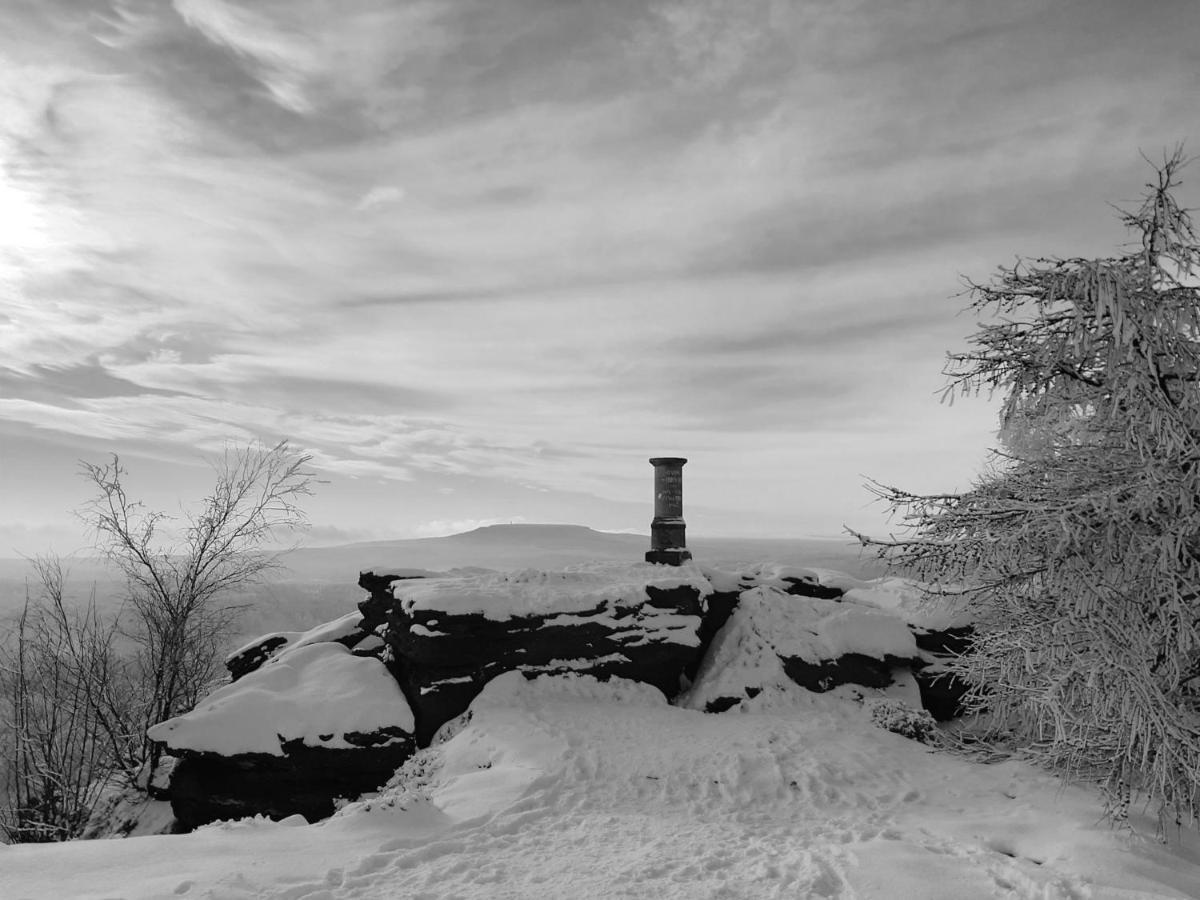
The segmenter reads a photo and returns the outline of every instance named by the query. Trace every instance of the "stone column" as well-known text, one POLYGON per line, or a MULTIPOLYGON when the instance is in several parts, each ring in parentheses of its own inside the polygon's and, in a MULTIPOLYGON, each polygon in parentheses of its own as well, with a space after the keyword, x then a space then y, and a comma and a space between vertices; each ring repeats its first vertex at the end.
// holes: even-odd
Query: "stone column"
POLYGON ((654 517, 651 524, 651 550, 644 555, 647 562, 674 565, 679 565, 692 558, 690 552, 686 549, 685 524, 682 514, 682 467, 688 461, 684 458, 667 458, 649 459, 655 471, 655 500, 654 517))

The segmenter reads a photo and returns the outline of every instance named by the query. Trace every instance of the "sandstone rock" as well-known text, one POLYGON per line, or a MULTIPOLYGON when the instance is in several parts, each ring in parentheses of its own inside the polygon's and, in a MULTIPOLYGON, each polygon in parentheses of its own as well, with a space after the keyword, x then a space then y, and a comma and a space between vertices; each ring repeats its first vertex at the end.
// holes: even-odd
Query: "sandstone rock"
POLYGON ((958 677, 944 670, 941 663, 948 658, 965 652, 969 647, 975 631, 969 624, 941 629, 914 628, 914 636, 922 655, 922 664, 914 667, 913 672, 920 690, 922 705, 937 721, 946 721, 961 716, 964 711, 962 700, 969 686, 958 677))
POLYGON ((938 721, 948 721, 964 714, 963 698, 968 689, 968 685, 957 677, 934 666, 920 668, 914 667, 913 674, 917 682, 920 693, 922 706, 938 721))
POLYGON ((970 641, 970 628, 921 628, 862 593, 825 585, 809 570, 772 565, 732 573, 699 566, 667 567, 640 564, 582 566, 562 571, 478 572, 427 578, 363 572, 358 583, 368 593, 355 612, 309 631, 267 635, 236 650, 226 661, 234 680, 186 714, 150 730, 179 760, 170 788, 175 815, 186 829, 218 818, 263 814, 277 818, 299 813, 311 821, 331 814, 337 797, 352 797, 379 787, 417 747, 427 746, 442 725, 461 716, 484 686, 507 671, 535 675, 572 673, 648 684, 682 706, 719 713, 754 703, 792 702, 848 684, 877 689, 891 685, 897 669, 912 670, 907 689, 939 720, 957 715, 962 686, 942 676, 941 661, 970 641))
POLYGON ((384 643, 374 632, 374 627, 362 612, 348 614, 304 632, 278 632, 258 637, 229 654, 224 662, 231 675, 231 680, 235 681, 258 669, 268 660, 278 655, 281 651, 320 642, 336 642, 350 649, 357 655, 381 655, 384 643))
POLYGON ((171 778, 170 791, 173 812, 183 828, 190 828, 218 818, 266 815, 279 818, 298 813, 312 820, 331 814, 337 797, 352 797, 381 785, 414 750, 412 712, 394 677, 380 659, 368 651, 357 654, 344 644, 352 638, 356 648, 379 636, 360 634, 361 615, 356 613, 301 635, 253 670, 204 698, 194 710, 152 727, 148 735, 179 759, 171 778))
POLYGON ((216 820, 262 815, 278 820, 297 813, 314 822, 332 815, 337 798, 355 798, 384 784, 415 749, 411 735, 396 727, 365 735, 345 734, 349 748, 309 747, 301 741, 285 741, 282 756, 257 753, 227 755, 183 750, 173 773, 170 788, 172 810, 181 828, 188 830, 216 820))
POLYGON ((712 588, 696 567, 671 568, 638 564, 631 566, 593 566, 553 573, 532 570, 399 584, 389 577, 366 573, 359 583, 372 592, 372 607, 391 601, 385 638, 392 651, 397 676, 414 709, 416 742, 425 746, 443 723, 461 714, 487 681, 506 671, 519 670, 528 674, 575 672, 605 679, 615 676, 655 686, 669 697, 681 690, 681 678, 698 664, 702 651, 700 635, 706 595, 712 588))
POLYGON ((859 653, 850 652, 835 658, 813 662, 800 657, 781 655, 784 671, 793 682, 813 692, 822 693, 842 685, 851 684, 873 688, 885 688, 893 683, 892 671, 897 668, 910 667, 914 662, 913 658, 898 657, 888 654, 878 658, 859 653))
POLYGON ((225 664, 231 675, 231 680, 235 681, 257 669, 280 649, 288 644, 290 637, 282 632, 262 636, 234 651, 225 660, 225 664))
POLYGON ((385 575, 377 575, 370 571, 364 571, 359 574, 358 585, 367 592, 367 596, 358 604, 365 626, 373 629, 385 625, 394 599, 389 588, 394 582, 419 579, 425 576, 385 575))
POLYGON ((876 607, 841 598, 787 593, 777 577, 767 584, 742 589, 735 609, 714 640, 691 688, 679 700, 680 705, 720 713, 743 705, 765 690, 781 696, 797 686, 819 694, 848 683, 879 689, 893 683, 893 670, 924 664, 911 629, 902 619, 876 607))
POLYGON ((822 599, 838 599, 844 596, 845 591, 838 587, 822 585, 813 578, 784 577, 782 580, 786 583, 785 592, 791 595, 812 597, 822 599))

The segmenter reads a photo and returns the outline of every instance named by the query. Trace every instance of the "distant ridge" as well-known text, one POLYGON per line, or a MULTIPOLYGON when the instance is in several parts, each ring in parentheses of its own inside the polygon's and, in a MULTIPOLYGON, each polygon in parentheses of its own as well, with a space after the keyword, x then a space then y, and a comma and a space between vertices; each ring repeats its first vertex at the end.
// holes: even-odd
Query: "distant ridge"
MULTIPOLYGON (((538 524, 501 524, 443 537, 366 542, 327 547, 300 548, 282 555, 282 568, 269 576, 267 585, 250 593, 270 596, 274 586, 294 585, 297 598, 316 594, 342 597, 347 604, 362 598, 357 585, 358 572, 366 570, 399 575, 426 575, 458 569, 478 568, 507 571, 531 568, 554 569, 589 562, 641 562, 649 545, 648 535, 600 532, 583 525, 538 524)), ((697 563, 729 568, 766 562, 835 570, 868 580, 885 573, 880 563, 863 556, 855 543, 826 539, 770 539, 689 537, 688 543, 697 563)), ((119 571, 99 558, 68 558, 70 584, 84 592, 94 584, 101 604, 118 604, 125 590, 119 571)), ((0 626, 21 610, 30 573, 27 559, 0 560, 0 626)), ((295 624, 295 615, 282 621, 295 624)))
MULTIPOLYGON (((356 543, 327 547, 297 549, 284 556, 282 579, 338 581, 353 580, 362 569, 397 574, 415 574, 470 567, 506 570, 529 568, 553 568, 594 561, 609 562, 641 562, 649 545, 649 535, 602 532, 583 525, 516 523, 485 526, 450 536, 356 543)), ((824 539, 688 538, 697 563, 728 565, 770 562, 834 569, 868 579, 883 573, 878 563, 862 556, 855 542, 824 539)))

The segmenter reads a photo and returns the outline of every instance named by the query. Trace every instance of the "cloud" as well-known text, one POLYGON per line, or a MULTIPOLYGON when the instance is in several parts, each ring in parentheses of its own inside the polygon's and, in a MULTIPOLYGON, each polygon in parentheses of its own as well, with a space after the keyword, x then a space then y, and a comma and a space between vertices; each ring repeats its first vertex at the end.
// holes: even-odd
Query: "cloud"
POLYGON ((521 516, 513 517, 497 517, 477 519, 443 520, 432 520, 418 523, 413 530, 417 537, 426 538, 439 537, 462 533, 485 527, 501 524, 521 524, 526 523, 525 517, 521 516))
POLYGON ((358 211, 365 211, 377 207, 399 202, 404 198, 404 191, 398 187, 390 185, 376 186, 367 191, 354 207, 358 211))
POLYGON ((298 540, 299 544, 306 547, 332 546, 369 541, 377 539, 378 535, 368 529, 358 528, 343 528, 329 525, 313 524, 297 534, 290 536, 293 540, 298 540))
POLYGON ((900 446, 939 414, 933 400, 944 352, 958 345, 973 323, 955 317, 959 272, 981 277, 1015 253, 1106 253, 1122 236, 1102 203, 1138 190, 1137 149, 1182 138, 1198 88, 1184 35, 1191 7, 1175 4, 1170 17, 1144 17, 1115 2, 1054 6, 1032 1, 973 10, 938 2, 914 14, 848 0, 832 4, 668 2, 588 4, 286 0, 120 0, 95 16, 70 0, 19 1, 0 41, 0 418, 79 441, 129 442, 170 454, 251 436, 294 438, 332 475, 411 493, 434 483, 464 496, 486 484, 641 497, 643 478, 624 474, 629 460, 677 446, 715 455, 707 464, 732 478, 740 460, 784 479, 785 454, 840 453, 877 432, 900 446))
MULTIPOLYGON (((296 118, 289 132, 313 135, 302 120, 326 117, 356 131, 396 125, 405 110, 418 111, 424 94, 414 80, 400 80, 448 50, 451 39, 440 20, 454 5, 440 2, 391 3, 386 0, 361 0, 341 5, 334 16, 320 0, 263 0, 253 3, 230 0, 175 0, 173 7, 186 27, 240 64, 271 102, 296 118)), ((160 16, 152 29, 142 28, 136 37, 141 46, 155 50, 187 39, 160 16)), ((251 121, 239 122, 254 131, 251 121)))
POLYGON ((73 398, 82 398, 116 396, 140 396, 148 394, 170 394, 171 392, 147 388, 114 375, 102 365, 93 363, 60 367, 35 365, 25 374, 0 365, 0 395, 13 398, 39 400, 58 400, 70 403, 73 398))
POLYGON ((317 68, 317 52, 310 38, 304 35, 283 33, 269 19, 255 11, 223 0, 174 0, 173 5, 185 22, 214 43, 250 60, 270 94, 280 105, 299 113, 309 112, 313 108, 304 93, 304 84, 317 68))

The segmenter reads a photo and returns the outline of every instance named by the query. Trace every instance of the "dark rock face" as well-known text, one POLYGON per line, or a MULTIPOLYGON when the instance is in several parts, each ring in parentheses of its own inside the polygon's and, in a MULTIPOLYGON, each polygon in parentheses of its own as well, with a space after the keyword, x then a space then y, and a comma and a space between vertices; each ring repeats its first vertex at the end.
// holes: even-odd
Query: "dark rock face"
POLYGON ((565 672, 586 673, 602 679, 619 677, 654 685, 669 697, 679 692, 681 675, 698 664, 702 651, 700 638, 703 610, 701 593, 689 585, 666 589, 647 584, 643 601, 632 605, 602 599, 593 608, 545 615, 517 615, 496 620, 479 613, 457 614, 435 609, 406 610, 393 598, 391 579, 366 573, 359 584, 373 592, 366 602, 376 607, 391 602, 386 637, 394 662, 394 670, 416 718, 415 737, 419 745, 426 746, 441 725, 464 712, 486 683, 503 672, 518 669, 530 675, 565 672))
POLYGON ((761 583, 754 584, 754 576, 739 576, 733 603, 724 608, 721 629, 705 639, 709 650, 681 703, 687 707, 717 713, 743 706, 766 688, 786 696, 793 685, 820 694, 846 684, 881 690, 894 684, 898 672, 911 672, 925 709, 936 719, 945 720, 962 714, 961 699, 965 686, 947 675, 938 663, 970 642, 970 627, 936 630, 912 625, 872 604, 845 598, 841 591, 816 584, 814 580, 767 572, 761 583))
POLYGON ((963 698, 969 687, 964 681, 949 673, 938 671, 935 666, 934 667, 914 668, 913 673, 920 691, 922 706, 938 721, 948 721, 964 714, 963 698))
POLYGON ((368 594, 358 605, 365 625, 372 629, 384 625, 388 619, 388 614, 394 602, 390 589, 393 583, 399 581, 416 580, 424 576, 377 575, 369 571, 359 573, 358 585, 368 594))
POLYGON ((970 624, 942 629, 933 629, 911 626, 918 648, 928 653, 950 655, 960 655, 970 648, 974 633, 974 629, 970 624))
POLYGON ((288 636, 281 634, 274 634, 262 637, 232 654, 225 659, 225 664, 231 675, 231 680, 235 681, 247 674, 256 670, 279 650, 289 642, 288 636))
POLYGON ((874 688, 885 688, 893 683, 892 671, 897 668, 910 666, 914 660, 885 655, 881 660, 858 653, 847 653, 839 657, 814 663, 798 657, 781 656, 785 673, 795 683, 813 692, 822 693, 844 684, 852 684, 874 688))
POLYGON ((730 697, 720 697, 705 703, 704 712, 716 714, 728 711, 730 709, 735 707, 741 702, 740 698, 730 697))
POLYGON ((781 578, 785 585, 784 591, 792 596, 803 596, 824 599, 839 599, 844 596, 845 591, 838 587, 822 585, 813 579, 787 576, 781 578))
MULTIPOLYGON (((715 635, 726 623, 736 608, 741 592, 735 591, 720 591, 707 595, 706 606, 698 634, 701 648, 705 651, 709 648, 715 635)), ((684 673, 689 682, 695 679, 700 664, 703 658, 703 653, 697 655, 693 663, 686 668, 684 673)))
POLYGON ((964 714, 962 699, 969 686, 956 676, 943 670, 937 663, 945 658, 962 653, 969 647, 974 631, 971 626, 961 626, 938 630, 909 625, 920 654, 911 658, 887 656, 878 659, 851 652, 834 659, 813 663, 797 658, 782 658, 785 672, 796 683, 815 692, 823 692, 843 684, 853 684, 875 688, 885 688, 893 683, 892 671, 903 668, 910 670, 919 689, 922 707, 938 721, 948 721, 964 714))
POLYGON ((336 798, 353 798, 382 786, 415 749, 411 736, 395 728, 367 735, 346 735, 347 742, 360 744, 350 749, 313 748, 296 741, 284 742, 284 757, 262 754, 241 754, 233 756, 185 751, 175 767, 170 786, 172 809, 180 826, 187 830, 221 819, 238 818, 259 814, 278 819, 300 813, 311 823, 332 815, 336 798))
POLYGON ((375 632, 378 623, 373 624, 365 614, 351 614, 306 632, 291 632, 270 634, 259 638, 229 655, 224 662, 231 675, 231 681, 236 681, 248 674, 259 669, 264 663, 286 649, 306 642, 325 641, 342 644, 358 656, 369 655, 381 657, 384 645, 375 632))
MULTIPOLYGON (((410 729, 389 724, 366 731, 345 731, 325 714, 334 707, 305 705, 310 694, 306 689, 299 697, 279 695, 279 703, 292 710, 284 720, 298 733, 311 732, 306 739, 278 737, 279 756, 272 752, 214 752, 202 741, 210 726, 206 724, 198 740, 194 737, 166 738, 166 751, 177 757, 167 792, 179 827, 188 830, 219 819, 264 815, 278 819, 299 813, 311 822, 331 815, 337 798, 352 798, 381 786, 416 748, 410 729)), ((242 648, 227 660, 232 685, 243 681, 251 692, 276 689, 302 678, 315 659, 375 658, 384 665, 353 663, 348 698, 378 708, 383 687, 384 716, 411 723, 411 716, 401 692, 396 688, 386 662, 387 648, 381 637, 365 627, 362 615, 354 613, 306 632, 269 635, 242 648), (285 666, 284 674, 291 677, 278 678, 276 666, 285 666)), ((324 668, 321 673, 329 672, 344 692, 347 680, 324 668)), ((246 737, 244 729, 232 734, 231 747, 246 737)))
POLYGON ((963 698, 970 686, 953 674, 943 671, 938 663, 948 658, 962 654, 970 648, 974 633, 973 626, 965 625, 940 630, 913 628, 916 644, 923 653, 922 665, 914 666, 913 673, 919 688, 923 707, 938 721, 947 721, 958 717, 964 714, 963 698))

